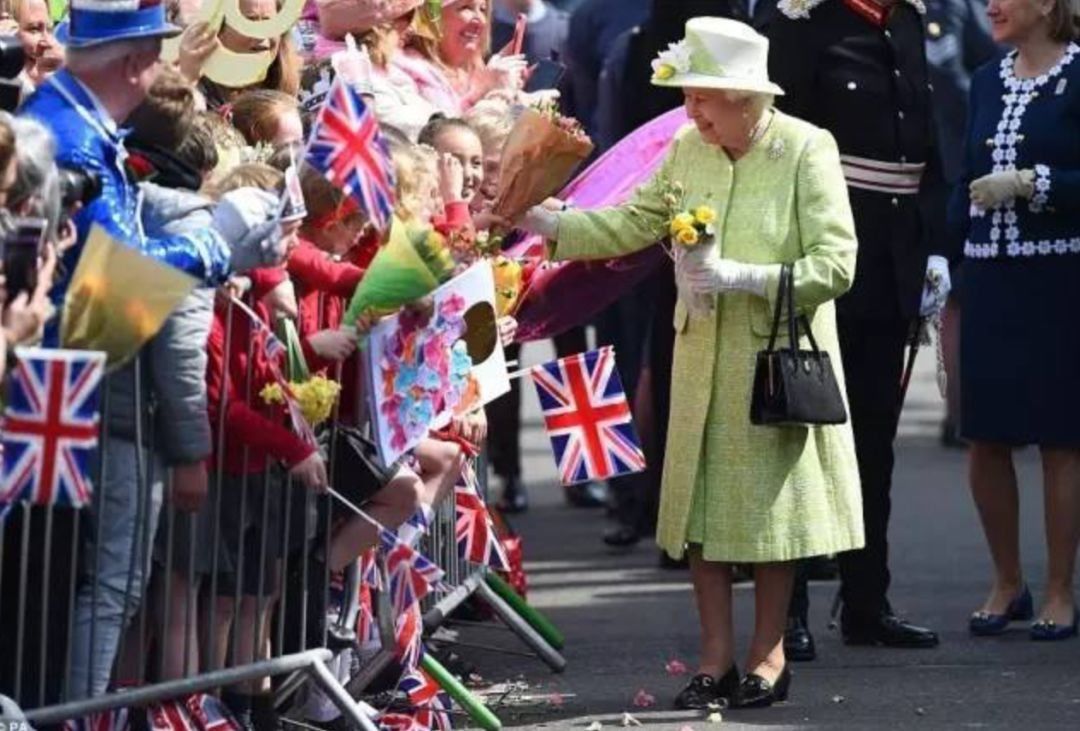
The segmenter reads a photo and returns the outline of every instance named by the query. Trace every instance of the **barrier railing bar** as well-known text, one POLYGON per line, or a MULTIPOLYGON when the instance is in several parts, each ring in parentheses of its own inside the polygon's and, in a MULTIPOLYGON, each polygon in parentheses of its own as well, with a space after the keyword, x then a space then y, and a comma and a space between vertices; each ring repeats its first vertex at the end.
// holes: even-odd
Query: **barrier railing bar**
MULTIPOLYGON (((165 677, 165 670, 170 654, 173 649, 170 641, 172 584, 176 517, 174 489, 175 485, 171 470, 166 470, 165 483, 163 491, 166 536, 164 566, 160 571, 164 574, 162 620, 158 634, 159 644, 158 670, 157 675, 159 679, 165 677)), ((143 601, 148 605, 153 599, 149 597, 143 601)), ((185 658, 184 670, 187 670, 185 658)))
POLYGON ((345 716, 353 721, 357 726, 365 731, 379 731, 377 727, 373 722, 362 710, 360 705, 347 693, 323 662, 317 661, 312 663, 309 670, 313 679, 339 708, 345 716))
POLYGON ((16 698, 22 698, 22 681, 24 650, 24 636, 26 629, 24 621, 25 615, 28 573, 28 561, 31 508, 29 504, 24 503, 20 505, 22 512, 21 532, 20 541, 20 575, 18 608, 16 650, 15 693, 16 698))
POLYGON ((51 583, 52 541, 54 510, 54 506, 50 505, 46 509, 46 519, 44 545, 45 550, 40 607, 42 619, 40 645, 39 649, 38 694, 37 706, 44 705, 47 673, 47 654, 49 629, 51 625, 50 588, 51 583))
MULTIPOLYGON (((63 672, 63 676, 61 680, 61 698, 69 698, 75 628, 76 589, 79 583, 78 560, 80 542, 81 522, 81 513, 76 515, 73 521, 71 544, 70 563, 72 578, 69 584, 67 603, 67 639, 63 672)), ((3 544, 2 524, 0 524, 0 548, 3 544)))
POLYGON ((130 605, 137 569, 139 565, 142 528, 147 520, 149 497, 143 477, 142 431, 141 427, 142 419, 141 386, 141 360, 137 355, 133 362, 134 400, 134 444, 136 507, 136 530, 131 538, 132 542, 121 615, 121 623, 119 641, 116 651, 116 658, 124 658, 128 639, 127 626, 130 605))
POLYGON ((288 548, 291 529, 291 518, 293 480, 291 475, 286 475, 285 482, 285 488, 281 496, 284 501, 284 518, 282 528, 283 537, 282 546, 281 566, 280 593, 277 610, 279 618, 278 625, 278 647, 284 647, 285 629, 287 618, 286 610, 288 598, 289 555, 288 548))
POLYGON ((224 344, 224 359, 219 400, 216 465, 214 507, 212 513, 212 536, 210 582, 206 637, 202 666, 212 671, 217 670, 217 664, 215 640, 218 570, 220 555, 222 494, 224 490, 225 447, 226 435, 225 423, 229 405, 228 401, 229 385, 231 374, 228 360, 231 349, 234 306, 231 296, 226 306, 226 320, 224 344))
POLYGON ((325 649, 314 649, 308 651, 262 661, 235 668, 226 668, 205 673, 195 676, 127 690, 121 693, 111 693, 86 700, 66 703, 26 712, 27 721, 32 724, 47 725, 123 707, 136 707, 171 699, 209 691, 218 687, 233 685, 265 677, 272 677, 306 669, 316 662, 324 662, 332 657, 330 651, 325 649))
POLYGON ((111 407, 110 400, 110 390, 107 384, 102 389, 102 401, 98 457, 99 461, 98 478, 94 485, 95 490, 92 503, 95 507, 94 522, 94 570, 90 579, 91 587, 90 623, 88 636, 85 698, 93 697, 93 659, 97 633, 97 618, 101 587, 99 580, 101 573, 101 562, 103 547, 102 534, 103 509, 108 489, 108 461, 106 457, 109 448, 110 436, 108 426, 111 407))
MULTIPOLYGON (((265 581, 266 573, 267 553, 269 549, 269 509, 272 496, 269 468, 263 470, 262 479, 262 506, 259 561, 257 580, 257 595, 255 600, 256 610, 256 617, 262 617, 270 598, 264 595, 266 591, 265 581)), ((260 627, 261 622, 255 621, 252 628, 253 635, 252 646, 257 647, 262 636, 269 637, 269 629, 260 627)))
MULTIPOLYGON (((237 654, 240 634, 242 629, 240 619, 241 615, 242 589, 244 585, 245 557, 245 546, 244 533, 247 529, 247 513, 249 478, 247 469, 251 451, 249 445, 245 443, 242 448, 242 464, 239 519, 240 523, 240 530, 234 578, 233 607, 233 620, 230 635, 231 653, 235 663, 237 654)), ((254 376, 254 339, 248 339, 247 368, 245 382, 244 403, 251 404, 252 384, 254 376)), ((256 620, 253 624, 255 636, 252 659, 254 659, 258 646, 260 615, 256 612, 256 620)), ((218 571, 216 565, 213 570, 218 571)))
MULTIPOLYGON (((195 514, 189 514, 186 518, 188 522, 188 529, 187 594, 185 607, 184 630, 184 643, 182 671, 186 675, 193 666, 191 655, 193 645, 197 645, 199 641, 198 637, 193 637, 193 631, 199 621, 197 601, 198 593, 195 579, 196 569, 196 547, 198 543, 196 536, 196 524, 197 518, 195 514)), ((206 667, 206 659, 202 658, 201 666, 206 667)), ((205 635, 209 636, 213 633, 207 630, 205 635)), ((196 662, 196 672, 200 663, 196 662)), ((215 498, 218 491, 215 488, 215 498)))

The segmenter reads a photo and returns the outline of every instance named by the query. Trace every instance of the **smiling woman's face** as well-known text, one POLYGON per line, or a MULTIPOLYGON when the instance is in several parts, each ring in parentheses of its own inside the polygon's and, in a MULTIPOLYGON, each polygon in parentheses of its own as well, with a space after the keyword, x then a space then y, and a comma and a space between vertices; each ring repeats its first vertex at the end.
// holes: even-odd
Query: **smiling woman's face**
POLYGON ((728 147, 738 147, 746 141, 758 119, 751 119, 755 104, 752 97, 735 95, 723 90, 686 88, 683 92, 687 114, 695 124, 703 140, 710 144, 728 147))
POLYGON ((488 39, 488 0, 460 0, 442 10, 442 37, 440 41, 440 52, 444 60, 452 66, 459 66, 469 59, 483 53, 488 39))

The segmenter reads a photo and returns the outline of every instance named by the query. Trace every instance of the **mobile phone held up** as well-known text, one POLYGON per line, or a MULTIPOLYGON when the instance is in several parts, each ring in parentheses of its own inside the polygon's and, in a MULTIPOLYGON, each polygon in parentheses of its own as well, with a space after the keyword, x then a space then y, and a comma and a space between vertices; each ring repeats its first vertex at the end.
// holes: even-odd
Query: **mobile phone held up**
POLYGON ((33 218, 19 217, 14 219, 14 231, 3 241, 3 273, 5 277, 5 288, 7 296, 6 304, 14 299, 22 292, 32 294, 37 285, 39 263, 47 222, 42 218, 33 218))
POLYGON ((544 59, 537 62, 524 88, 525 92, 530 93, 557 88, 566 72, 566 67, 561 63, 557 61, 544 59))

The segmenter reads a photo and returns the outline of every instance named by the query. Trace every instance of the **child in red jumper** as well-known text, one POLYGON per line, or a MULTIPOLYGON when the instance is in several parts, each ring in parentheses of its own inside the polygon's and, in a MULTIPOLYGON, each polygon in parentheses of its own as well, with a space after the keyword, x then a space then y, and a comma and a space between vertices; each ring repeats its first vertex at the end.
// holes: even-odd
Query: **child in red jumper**
MULTIPOLYGON (((318 172, 305 166, 300 175, 308 216, 301 229, 300 242, 286 264, 300 294, 300 331, 309 368, 340 375, 342 411, 352 417, 352 423, 340 417, 336 431, 340 447, 334 450, 336 463, 344 455, 341 470, 335 470, 334 485, 384 527, 397 528, 420 509, 426 510, 452 489, 461 468, 461 450, 457 445, 428 439, 417 451, 421 472, 420 476, 400 462, 382 467, 374 444, 357 428, 361 393, 356 357, 357 329, 341 325, 345 307, 364 271, 341 258, 349 256, 367 223, 351 199, 318 172), (342 480, 342 472, 349 472, 349 480, 342 480), (347 432, 347 441, 339 437, 347 432)), ((371 523, 335 505, 338 523, 334 530, 328 558, 331 572, 341 570, 377 541, 377 531, 371 523)))

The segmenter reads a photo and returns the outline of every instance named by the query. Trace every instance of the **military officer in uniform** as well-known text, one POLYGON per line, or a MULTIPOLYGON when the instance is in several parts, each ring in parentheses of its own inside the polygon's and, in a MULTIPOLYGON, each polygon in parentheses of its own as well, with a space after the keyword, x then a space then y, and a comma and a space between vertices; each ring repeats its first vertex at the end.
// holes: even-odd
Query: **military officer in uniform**
MULTIPOLYGON (((828 129, 837 139, 854 215, 859 248, 854 286, 836 305, 840 342, 863 493, 866 548, 840 555, 843 636, 846 643, 903 647, 933 647, 939 642, 936 633, 896 617, 887 599, 889 581, 887 538, 894 442, 900 413, 900 388, 905 349, 917 319, 935 314, 943 304, 949 287, 948 252, 939 249, 947 239, 942 230, 947 193, 934 143, 934 124, 924 31, 924 6, 920 0, 781 0, 768 32, 771 43, 770 75, 787 93, 776 100, 780 110, 828 129)), ((815 643, 807 627, 808 603, 804 580, 797 582, 785 647, 789 659, 813 659, 815 643)))

